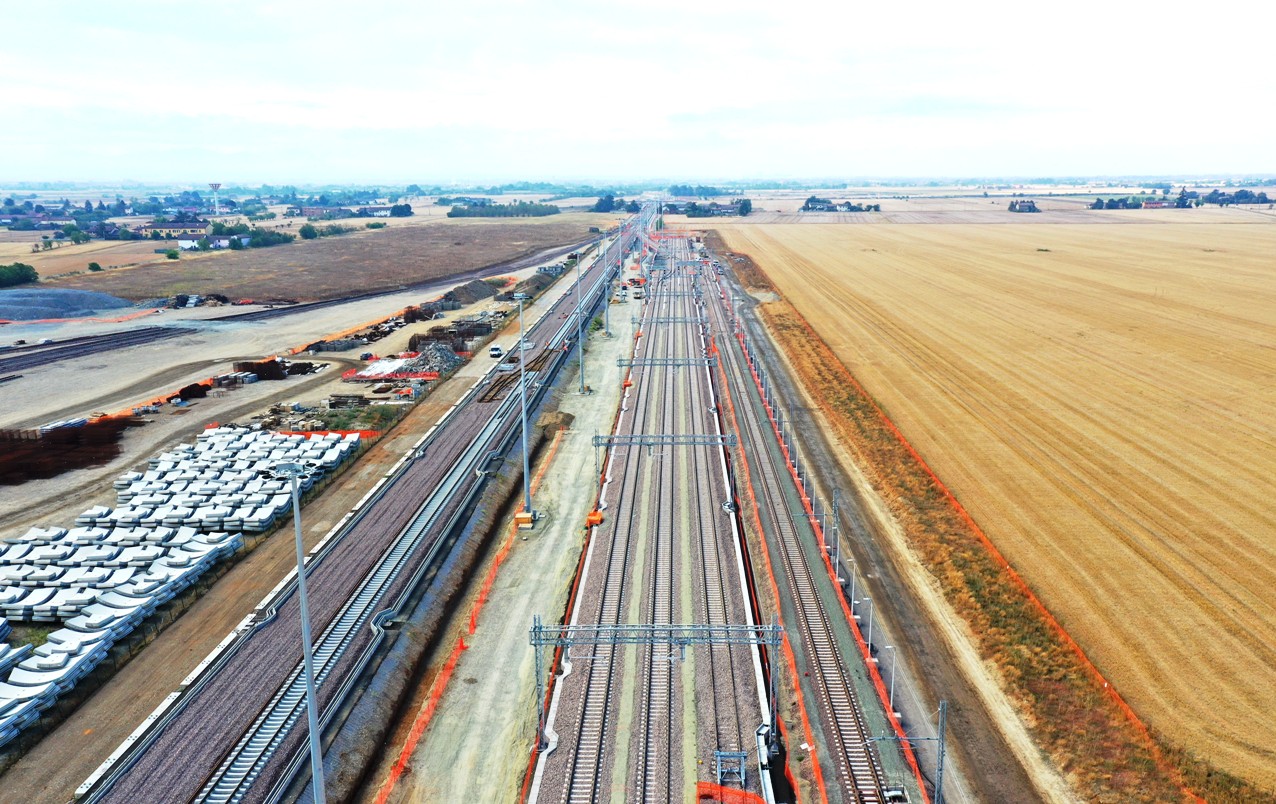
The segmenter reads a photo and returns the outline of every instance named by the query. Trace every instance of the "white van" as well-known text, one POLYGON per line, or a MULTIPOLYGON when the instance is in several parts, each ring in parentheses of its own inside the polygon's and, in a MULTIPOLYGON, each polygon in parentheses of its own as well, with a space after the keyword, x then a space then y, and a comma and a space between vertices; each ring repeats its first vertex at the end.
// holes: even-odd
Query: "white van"
POLYGON ((504 353, 502 347, 498 345, 494 345, 489 348, 489 357, 494 358, 501 358, 504 353))

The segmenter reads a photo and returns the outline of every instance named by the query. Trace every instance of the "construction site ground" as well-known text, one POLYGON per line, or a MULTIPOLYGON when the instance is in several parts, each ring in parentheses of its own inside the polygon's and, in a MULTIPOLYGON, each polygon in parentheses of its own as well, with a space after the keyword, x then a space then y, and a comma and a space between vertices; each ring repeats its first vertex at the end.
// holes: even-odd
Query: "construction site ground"
MULTIPOLYGON (((293 542, 282 530, 264 541, 221 578, 212 589, 0 778, 0 802, 69 801, 75 790, 181 681, 295 565, 293 542)), ((109 467, 74 472, 60 478, 0 490, 0 536, 37 522, 67 526, 82 509, 98 501, 114 502, 109 479, 171 443, 187 442, 211 421, 227 422, 250 416, 279 399, 316 401, 335 390, 352 391, 335 366, 314 377, 277 382, 261 382, 217 399, 209 397, 179 416, 170 428, 151 425, 129 433, 128 458, 120 457, 109 467), (138 434, 151 430, 153 436, 136 441, 138 434), (37 509, 42 512, 33 517, 26 512, 37 509), (285 387, 272 393, 271 386, 285 387)), ((436 388, 322 494, 303 508, 303 539, 310 550, 375 483, 495 363, 483 353, 472 360, 436 388)), ((405 349, 411 333, 438 322, 425 322, 402 329, 375 345, 381 353, 405 349)), ((528 324, 571 286, 565 276, 527 309, 528 324)), ((518 339, 517 316, 491 341, 510 349, 518 339)), ((392 298, 383 301, 381 318, 405 306, 392 298)), ((297 340, 315 339, 331 329, 315 329, 297 340)), ((329 324, 348 324, 348 318, 327 319, 329 324)), ((475 309, 493 304, 481 301, 475 309)))
MULTIPOLYGON (((434 289, 359 301, 298 314, 264 324, 205 324, 205 308, 169 313, 182 316, 193 327, 189 336, 51 365, 0 387, 0 428, 36 427, 49 421, 123 409, 231 369, 235 360, 259 360, 312 342, 327 334, 384 318, 409 305, 435 298, 452 287, 447 282, 434 289)), ((0 536, 41 523, 64 524, 90 505, 114 505, 114 496, 109 481, 174 443, 188 442, 209 423, 241 421, 276 404, 297 402, 312 408, 332 393, 367 393, 367 386, 340 381, 346 369, 364 365, 357 357, 364 351, 387 354, 405 350, 412 334, 492 307, 509 306, 487 300, 445 314, 444 319, 412 324, 371 345, 291 358, 329 365, 317 374, 215 390, 206 398, 192 400, 187 407, 164 406, 159 414, 145 415, 146 426, 126 430, 121 441, 121 454, 106 464, 72 471, 38 482, 0 488, 0 536)), ((521 279, 535 272, 530 268, 508 274, 521 279)), ((487 357, 479 357, 474 367, 487 368, 487 357)))
MULTIPOLYGON (((610 432, 620 399, 623 376, 616 359, 630 354, 635 329, 629 317, 637 302, 611 306, 611 339, 593 333, 587 340, 585 376, 592 393, 580 396, 578 364, 572 361, 555 394, 558 410, 575 417, 570 429, 563 432, 533 498, 533 506, 543 517, 532 531, 520 532, 500 567, 472 636, 468 631, 470 610, 482 584, 474 584, 429 672, 428 681, 434 682, 458 639, 465 639, 463 649, 426 730, 414 747, 407 743, 413 722, 432 698, 430 682, 417 690, 411 718, 398 729, 361 800, 369 802, 470 801, 516 801, 530 757, 536 730, 534 655, 527 639, 533 613, 555 623, 563 614, 584 539, 585 517, 592 509, 598 490, 599 454, 590 444, 594 434, 610 432), (391 767, 403 757, 407 762, 402 777, 391 783, 391 767)), ((503 544, 512 522, 502 524, 496 544, 503 544)), ((487 576, 488 566, 474 573, 480 581, 487 576)))

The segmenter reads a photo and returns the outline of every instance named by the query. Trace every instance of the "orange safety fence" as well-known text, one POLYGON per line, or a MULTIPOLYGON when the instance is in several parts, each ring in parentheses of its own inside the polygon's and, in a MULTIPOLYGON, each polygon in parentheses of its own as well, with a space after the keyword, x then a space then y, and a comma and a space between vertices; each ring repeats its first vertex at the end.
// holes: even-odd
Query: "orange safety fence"
MULTIPOLYGON (((109 418, 124 418, 134 416, 133 410, 140 407, 159 406, 167 404, 168 400, 178 396, 180 389, 158 396, 146 401, 137 403, 127 408, 98 417, 94 417, 94 421, 109 418)), ((216 379, 211 377, 182 387, 184 388, 193 385, 201 385, 212 390, 216 384, 216 379)))
MULTIPOLYGON (((781 599, 771 559, 765 544, 765 532, 760 519, 760 507, 753 490, 753 483, 747 456, 742 448, 740 454, 744 478, 744 486, 752 503, 753 522, 763 542, 762 553, 771 590, 775 600, 781 599)), ((796 661, 786 627, 781 642, 785 660, 794 683, 793 688, 806 744, 814 746, 815 741, 800 684, 796 661)), ((732 397, 723 365, 719 360, 718 368, 721 375, 723 391, 732 423, 736 432, 741 432, 732 397)), ((811 765, 820 799, 827 804, 828 795, 819 761, 812 752, 811 765)), ((798 788, 792 776, 790 765, 786 763, 785 773, 797 797, 798 788)), ((787 741, 787 731, 782 722, 778 721, 782 735, 787 741)), ((776 612, 780 625, 784 626, 782 614, 776 612)), ((778 672, 778 668, 772 665, 772 673, 778 672)))
POLYGON ((0 325, 23 324, 70 323, 121 323, 160 312, 163 308, 149 308, 141 311, 117 317, 54 318, 23 320, 0 319, 0 325))
POLYGON ((407 768, 408 763, 425 730, 436 711, 447 684, 454 672, 462 652, 468 648, 461 638, 458 642, 432 685, 425 704, 418 714, 402 750, 391 770, 387 783, 383 785, 376 799, 376 804, 385 804, 392 793, 395 785, 407 768))
MULTIPOLYGON (((795 484, 809 522, 821 547, 819 552, 828 574, 838 592, 837 597, 839 604, 855 638, 872 683, 882 705, 887 712, 888 720, 897 737, 901 738, 900 747, 905 759, 916 779, 924 801, 930 801, 923 776, 914 751, 907 739, 907 734, 890 704, 889 692, 871 652, 871 648, 866 642, 841 590, 840 579, 823 545, 827 543, 822 529, 819 525, 809 495, 802 490, 802 483, 786 446, 780 436, 780 430, 773 411, 763 400, 775 435, 786 458, 786 466, 795 484)), ((750 366, 750 372, 760 393, 762 389, 761 379, 754 367, 750 366)), ((740 338, 743 347, 743 334, 740 338)))
POLYGON ((722 802, 722 804, 767 804, 761 796, 745 790, 727 787, 713 783, 700 781, 696 786, 696 802, 722 802))
POLYGON ((399 371, 359 376, 362 369, 352 368, 342 373, 341 379, 346 382, 357 381, 375 383, 384 381, 406 379, 418 379, 426 381, 435 381, 439 379, 439 371, 421 371, 417 372, 409 371, 399 371))
MULTIPOLYGON (((462 652, 470 647, 465 644, 464 637, 460 637, 442 670, 431 686, 425 703, 419 712, 394 764, 378 792, 375 804, 385 804, 411 761, 412 756, 429 723, 436 711, 462 652)), ((478 617, 487 600, 499 568, 511 551, 517 532, 517 525, 511 525, 506 539, 490 567, 471 610, 468 632, 471 636, 475 634, 478 617)), ((531 482, 532 488, 537 488, 561 441, 563 430, 555 434, 549 453, 531 482)))
MULTIPOLYGON (((491 588, 496 578, 498 570, 511 550, 518 530, 517 525, 512 525, 507 538, 504 544, 494 560, 480 589, 479 594, 472 608, 469 626, 469 632, 472 636, 476 631, 478 617, 489 596, 491 588)), ((550 446, 550 450, 541 463, 540 467, 531 480, 530 487, 532 491, 537 490, 561 443, 563 430, 559 430, 555 435, 550 446)))
MULTIPOLYGON (((1025 597, 1059 639, 1072 651, 1096 683, 1101 683, 1104 694, 1108 696, 1136 730, 1144 737, 1154 758, 1175 782, 1186 796, 1197 801, 1205 800, 1191 791, 1183 780, 1181 772, 1166 758, 1144 722, 1088 657, 1084 651, 1035 594, 1029 585, 1005 558, 965 508, 872 397, 845 367, 838 364, 847 380, 872 407, 881 421, 925 473, 959 517, 971 530, 996 563, 1002 566, 1012 583, 1025 597)), ((814 339, 819 337, 805 319, 800 319, 809 336, 814 339)))
POLYGON ((352 434, 358 434, 361 439, 373 439, 377 438, 381 435, 381 431, 371 430, 324 430, 320 431, 275 431, 282 435, 300 435, 308 438, 318 436, 333 434, 344 436, 352 434))

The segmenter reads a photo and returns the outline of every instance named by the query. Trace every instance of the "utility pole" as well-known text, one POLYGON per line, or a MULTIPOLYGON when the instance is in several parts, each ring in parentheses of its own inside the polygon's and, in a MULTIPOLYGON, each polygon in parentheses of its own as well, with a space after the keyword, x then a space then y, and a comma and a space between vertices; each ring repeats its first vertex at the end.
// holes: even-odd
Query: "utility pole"
POLYGON ((523 318, 524 303, 529 298, 527 294, 518 293, 513 297, 519 302, 519 325, 520 329, 519 350, 519 366, 520 380, 519 384, 521 408, 521 436, 523 459, 523 470, 525 505, 524 511, 535 521, 535 513, 532 508, 532 504, 530 488, 530 473, 528 447, 528 433, 525 373, 525 365, 526 349, 523 318))
POLYGON ((309 732, 309 749, 311 762, 312 784, 315 804, 325 804, 326 800, 322 755, 318 722, 313 652, 306 583, 306 572, 302 534, 298 479, 300 475, 305 473, 305 467, 297 463, 281 463, 276 466, 277 473, 290 477, 293 508, 297 573, 297 583, 303 659, 303 672, 306 685, 306 703, 309 732))
POLYGON ((577 278, 577 309, 576 313, 577 323, 577 345, 579 356, 579 393, 583 395, 586 391, 585 382, 583 327, 583 309, 582 305, 583 289, 580 259, 576 260, 577 278))

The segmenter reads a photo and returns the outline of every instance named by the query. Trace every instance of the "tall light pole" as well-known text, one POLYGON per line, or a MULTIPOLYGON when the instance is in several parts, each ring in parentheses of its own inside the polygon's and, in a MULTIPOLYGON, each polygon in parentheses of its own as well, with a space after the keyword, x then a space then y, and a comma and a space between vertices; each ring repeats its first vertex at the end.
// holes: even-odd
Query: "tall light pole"
POLYGON ((871 659, 872 651, 872 646, 873 615, 872 601, 871 597, 865 596, 861 600, 869 604, 869 621, 866 644, 867 644, 871 659))
POLYGON ((324 804, 326 798, 318 721, 312 642, 309 616, 298 482, 299 476, 306 473, 306 467, 297 463, 280 463, 275 466, 276 473, 290 477, 293 508, 297 570, 297 584, 301 624, 301 633, 303 656, 303 670, 306 686, 306 697, 309 732, 309 744, 315 804, 324 804))
POLYGON ((609 323, 609 314, 612 298, 612 292, 614 277, 610 267, 606 265, 604 259, 604 270, 606 301, 604 308, 604 336, 609 339, 612 335, 609 323))
POLYGON ((577 323, 577 345, 579 356, 579 393, 583 395, 585 391, 584 351, 583 334, 583 312, 582 301, 583 293, 582 274, 579 256, 576 262, 577 282, 577 309, 576 313, 577 323))
POLYGON ((519 302, 519 324, 520 328, 519 349, 519 372, 520 380, 519 384, 521 408, 521 438, 523 458, 523 468, 525 507, 525 511, 534 521, 535 517, 531 502, 527 423, 527 409, 524 365, 526 354, 523 317, 524 303, 529 297, 526 293, 515 293, 514 298, 519 302))
POLYGON ((894 714, 893 698, 894 694, 896 669, 896 661, 895 648, 891 645, 886 645, 883 650, 887 650, 891 651, 890 683, 889 700, 890 712, 894 714))

